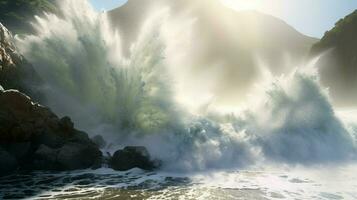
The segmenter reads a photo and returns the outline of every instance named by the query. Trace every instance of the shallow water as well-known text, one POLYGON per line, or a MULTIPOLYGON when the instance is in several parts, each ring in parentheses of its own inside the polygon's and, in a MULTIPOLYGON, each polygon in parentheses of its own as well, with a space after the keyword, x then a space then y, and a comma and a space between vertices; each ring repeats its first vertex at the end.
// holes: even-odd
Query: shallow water
POLYGON ((7 199, 18 199, 22 198, 31 199, 127 199, 248 199, 357 199, 357 163, 343 166, 325 166, 305 168, 301 167, 272 167, 264 169, 210 171, 185 174, 162 172, 146 172, 136 169, 125 172, 117 172, 104 168, 94 171, 88 170, 69 173, 58 173, 46 172, 26 173, 0 178, 0 198, 7 199))

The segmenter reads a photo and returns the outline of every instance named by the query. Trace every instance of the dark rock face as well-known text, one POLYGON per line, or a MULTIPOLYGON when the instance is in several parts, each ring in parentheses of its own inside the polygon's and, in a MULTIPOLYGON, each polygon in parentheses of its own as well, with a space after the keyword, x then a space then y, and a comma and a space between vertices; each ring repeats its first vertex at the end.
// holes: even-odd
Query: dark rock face
POLYGON ((159 167, 155 165, 155 162, 150 160, 150 156, 146 148, 144 147, 126 147, 122 150, 119 150, 115 152, 109 163, 110 167, 114 169, 114 170, 125 171, 134 168, 140 168, 146 170, 152 170, 157 167, 159 167))
POLYGON ((24 159, 27 155, 27 154, 31 149, 31 143, 29 142, 24 142, 22 143, 14 143, 10 145, 5 146, 6 150, 17 159, 20 160, 24 159))
POLYGON ((72 170, 88 168, 93 167, 91 168, 96 168, 101 166, 101 159, 102 155, 100 151, 93 145, 89 145, 76 143, 70 143, 72 142, 66 144, 60 148, 55 149, 49 147, 45 145, 41 145, 37 150, 34 155, 34 159, 31 168, 35 169, 46 170, 72 170))
POLYGON ((59 151, 57 155, 57 161, 59 164, 61 168, 66 169, 72 170, 84 168, 95 167, 96 164, 101 162, 101 156, 102 156, 101 152, 97 149, 95 145, 91 145, 74 143, 68 143, 63 146, 63 147, 59 149, 59 151), (92 160, 94 159, 92 158, 98 158, 96 159, 92 160))
POLYGON ((107 144, 103 137, 99 135, 97 135, 91 138, 91 139, 99 148, 103 148, 107 146, 107 144))
POLYGON ((0 23, 0 85, 5 89, 15 89, 26 93, 30 95, 37 100, 43 98, 39 88, 41 88, 42 82, 40 78, 36 72, 31 64, 20 54, 18 52, 13 42, 14 39, 11 33, 0 23))
POLYGON ((18 165, 16 158, 10 154, 6 151, 0 148, 0 176, 5 175, 15 170, 17 170, 16 169, 18 165))
POLYGON ((101 162, 102 155, 96 144, 91 141, 86 133, 79 131, 75 129, 73 123, 69 117, 59 118, 47 108, 35 103, 27 96, 15 90, 0 91, 0 146, 2 149, 0 158, 12 165, 0 165, 5 167, 0 167, 1 172, 9 172, 17 168, 17 163, 20 169, 41 170, 71 170, 88 168, 101 162))
POLYGON ((58 150, 57 149, 53 149, 45 145, 41 145, 35 152, 33 157, 32 166, 33 169, 39 169, 48 170, 58 168, 58 165, 56 165, 58 150))
POLYGON ((5 89, 17 89, 30 95, 36 99, 41 99, 41 95, 36 88, 40 88, 42 83, 39 77, 32 67, 17 51, 13 41, 14 39, 9 31, 0 23, 0 131, 0 147, 2 147, 1 158, 6 165, 1 163, 0 172, 4 174, 13 171, 18 168, 22 169, 51 170, 69 170, 89 168, 101 162, 101 153, 97 146, 88 138, 87 134, 74 129, 74 125, 69 117, 59 118, 49 109, 39 104, 33 102, 31 98, 15 90, 2 90, 5 89))
MULTIPOLYGON (((19 169, 34 170, 72 170, 90 168, 97 168, 101 167, 103 157, 99 148, 104 148, 106 144, 105 140, 100 136, 95 136, 92 141, 87 134, 75 129, 73 123, 69 117, 60 118, 56 115, 48 108, 36 103, 28 96, 18 91, 24 92, 38 99, 41 99, 40 91, 32 88, 40 88, 42 83, 33 68, 16 50, 11 33, 0 23, 0 176, 6 175, 19 169)), ((127 147, 124 149, 116 152, 113 158, 109 158, 108 162, 114 169, 121 170, 126 170, 137 167, 148 170, 153 169, 156 165, 150 160, 150 156, 145 147, 127 147)))

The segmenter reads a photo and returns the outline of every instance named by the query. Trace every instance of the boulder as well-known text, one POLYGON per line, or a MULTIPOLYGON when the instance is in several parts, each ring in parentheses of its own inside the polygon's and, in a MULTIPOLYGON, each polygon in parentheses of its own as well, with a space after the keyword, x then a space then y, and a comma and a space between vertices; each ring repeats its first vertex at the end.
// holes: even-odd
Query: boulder
POLYGON ((82 169, 101 166, 102 154, 97 145, 90 139, 86 133, 75 129, 73 123, 69 117, 59 118, 49 109, 32 101, 31 98, 15 90, 4 90, 0 92, 0 144, 7 152, 2 154, 7 161, 12 158, 16 159, 20 169, 39 170, 69 170, 82 169))
POLYGON ((41 145, 37 150, 35 153, 35 155, 36 159, 43 160, 50 162, 51 162, 55 163, 57 159, 58 150, 54 149, 51 148, 45 145, 41 145))
POLYGON ((41 134, 44 131, 51 131, 58 136, 68 134, 67 132, 63 131, 59 125, 59 121, 58 117, 54 114, 47 108, 33 102, 32 102, 31 98, 20 92, 15 90, 5 90, 0 92, 0 141, 8 143, 10 142, 15 143, 26 142, 32 140, 34 136, 41 134))
POLYGON ((101 135, 97 135, 91 138, 91 140, 100 148, 105 148, 107 145, 106 141, 104 139, 101 135))
POLYGON ((89 138, 87 133, 80 131, 76 130, 75 129, 73 133, 69 138, 68 136, 67 142, 77 143, 82 144, 89 144, 93 146, 96 146, 94 142, 89 138))
POLYGON ((25 159, 25 158, 31 150, 31 143, 29 142, 24 142, 22 143, 12 143, 4 146, 7 152, 8 152, 16 158, 17 160, 21 160, 25 159))
POLYGON ((35 144, 35 145, 39 146, 42 144, 47 146, 51 148, 58 148, 64 145, 65 143, 65 138, 49 130, 36 134, 33 140, 33 141, 35 144))
POLYGON ((128 146, 130 147, 126 147, 122 150, 120 150, 116 151, 112 157, 109 162, 109 166, 115 170, 124 171, 134 168, 140 168, 146 170, 152 170, 156 167, 154 161, 151 161, 150 156, 146 148, 145 147, 135 146, 128 146))
POLYGON ((102 154, 99 150, 95 145, 88 145, 76 143, 67 143, 69 144, 65 144, 61 149, 60 147, 57 157, 57 162, 59 165, 60 169, 66 170, 70 170, 83 169, 92 167, 98 163, 99 161, 100 163, 102 158, 102 154))
POLYGON ((66 131, 70 131, 74 129, 74 124, 68 116, 61 118, 59 122, 59 125, 61 129, 66 131))
POLYGON ((42 145, 35 151, 32 163, 29 168, 29 169, 48 170, 53 170, 57 168, 58 168, 58 166, 56 162, 57 158, 58 150, 54 149, 51 148, 45 145, 42 145))
POLYGON ((72 143, 70 142, 61 147, 56 149, 49 147, 45 145, 41 145, 34 154, 34 158, 32 164, 30 165, 30 169, 37 170, 71 170, 84 169, 94 167, 101 163, 102 153, 98 150, 94 144, 88 144, 72 143))
POLYGON ((6 151, 4 149, 0 148, 0 176, 6 175, 16 170, 18 166, 18 164, 16 158, 6 151))

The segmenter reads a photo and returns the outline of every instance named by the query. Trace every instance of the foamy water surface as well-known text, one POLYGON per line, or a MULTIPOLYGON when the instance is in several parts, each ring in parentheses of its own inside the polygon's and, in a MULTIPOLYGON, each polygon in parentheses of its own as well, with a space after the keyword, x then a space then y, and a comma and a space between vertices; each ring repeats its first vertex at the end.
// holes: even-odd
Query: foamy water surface
POLYGON ((147 172, 137 169, 125 172, 117 172, 104 168, 93 171, 79 171, 71 173, 60 173, 40 172, 28 174, 14 175, 0 179, 0 197, 6 199, 16 198, 39 199, 126 199, 243 199, 357 199, 357 164, 347 164, 343 166, 290 167, 272 167, 264 169, 240 170, 226 170, 191 173, 147 172))

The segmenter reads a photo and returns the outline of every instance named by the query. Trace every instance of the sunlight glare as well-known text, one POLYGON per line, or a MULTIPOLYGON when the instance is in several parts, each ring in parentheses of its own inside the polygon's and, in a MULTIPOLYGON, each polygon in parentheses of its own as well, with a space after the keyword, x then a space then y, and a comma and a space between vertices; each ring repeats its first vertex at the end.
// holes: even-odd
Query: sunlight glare
POLYGON ((261 6, 263 2, 262 0, 221 0, 225 5, 232 8, 236 10, 258 10, 261 6))

